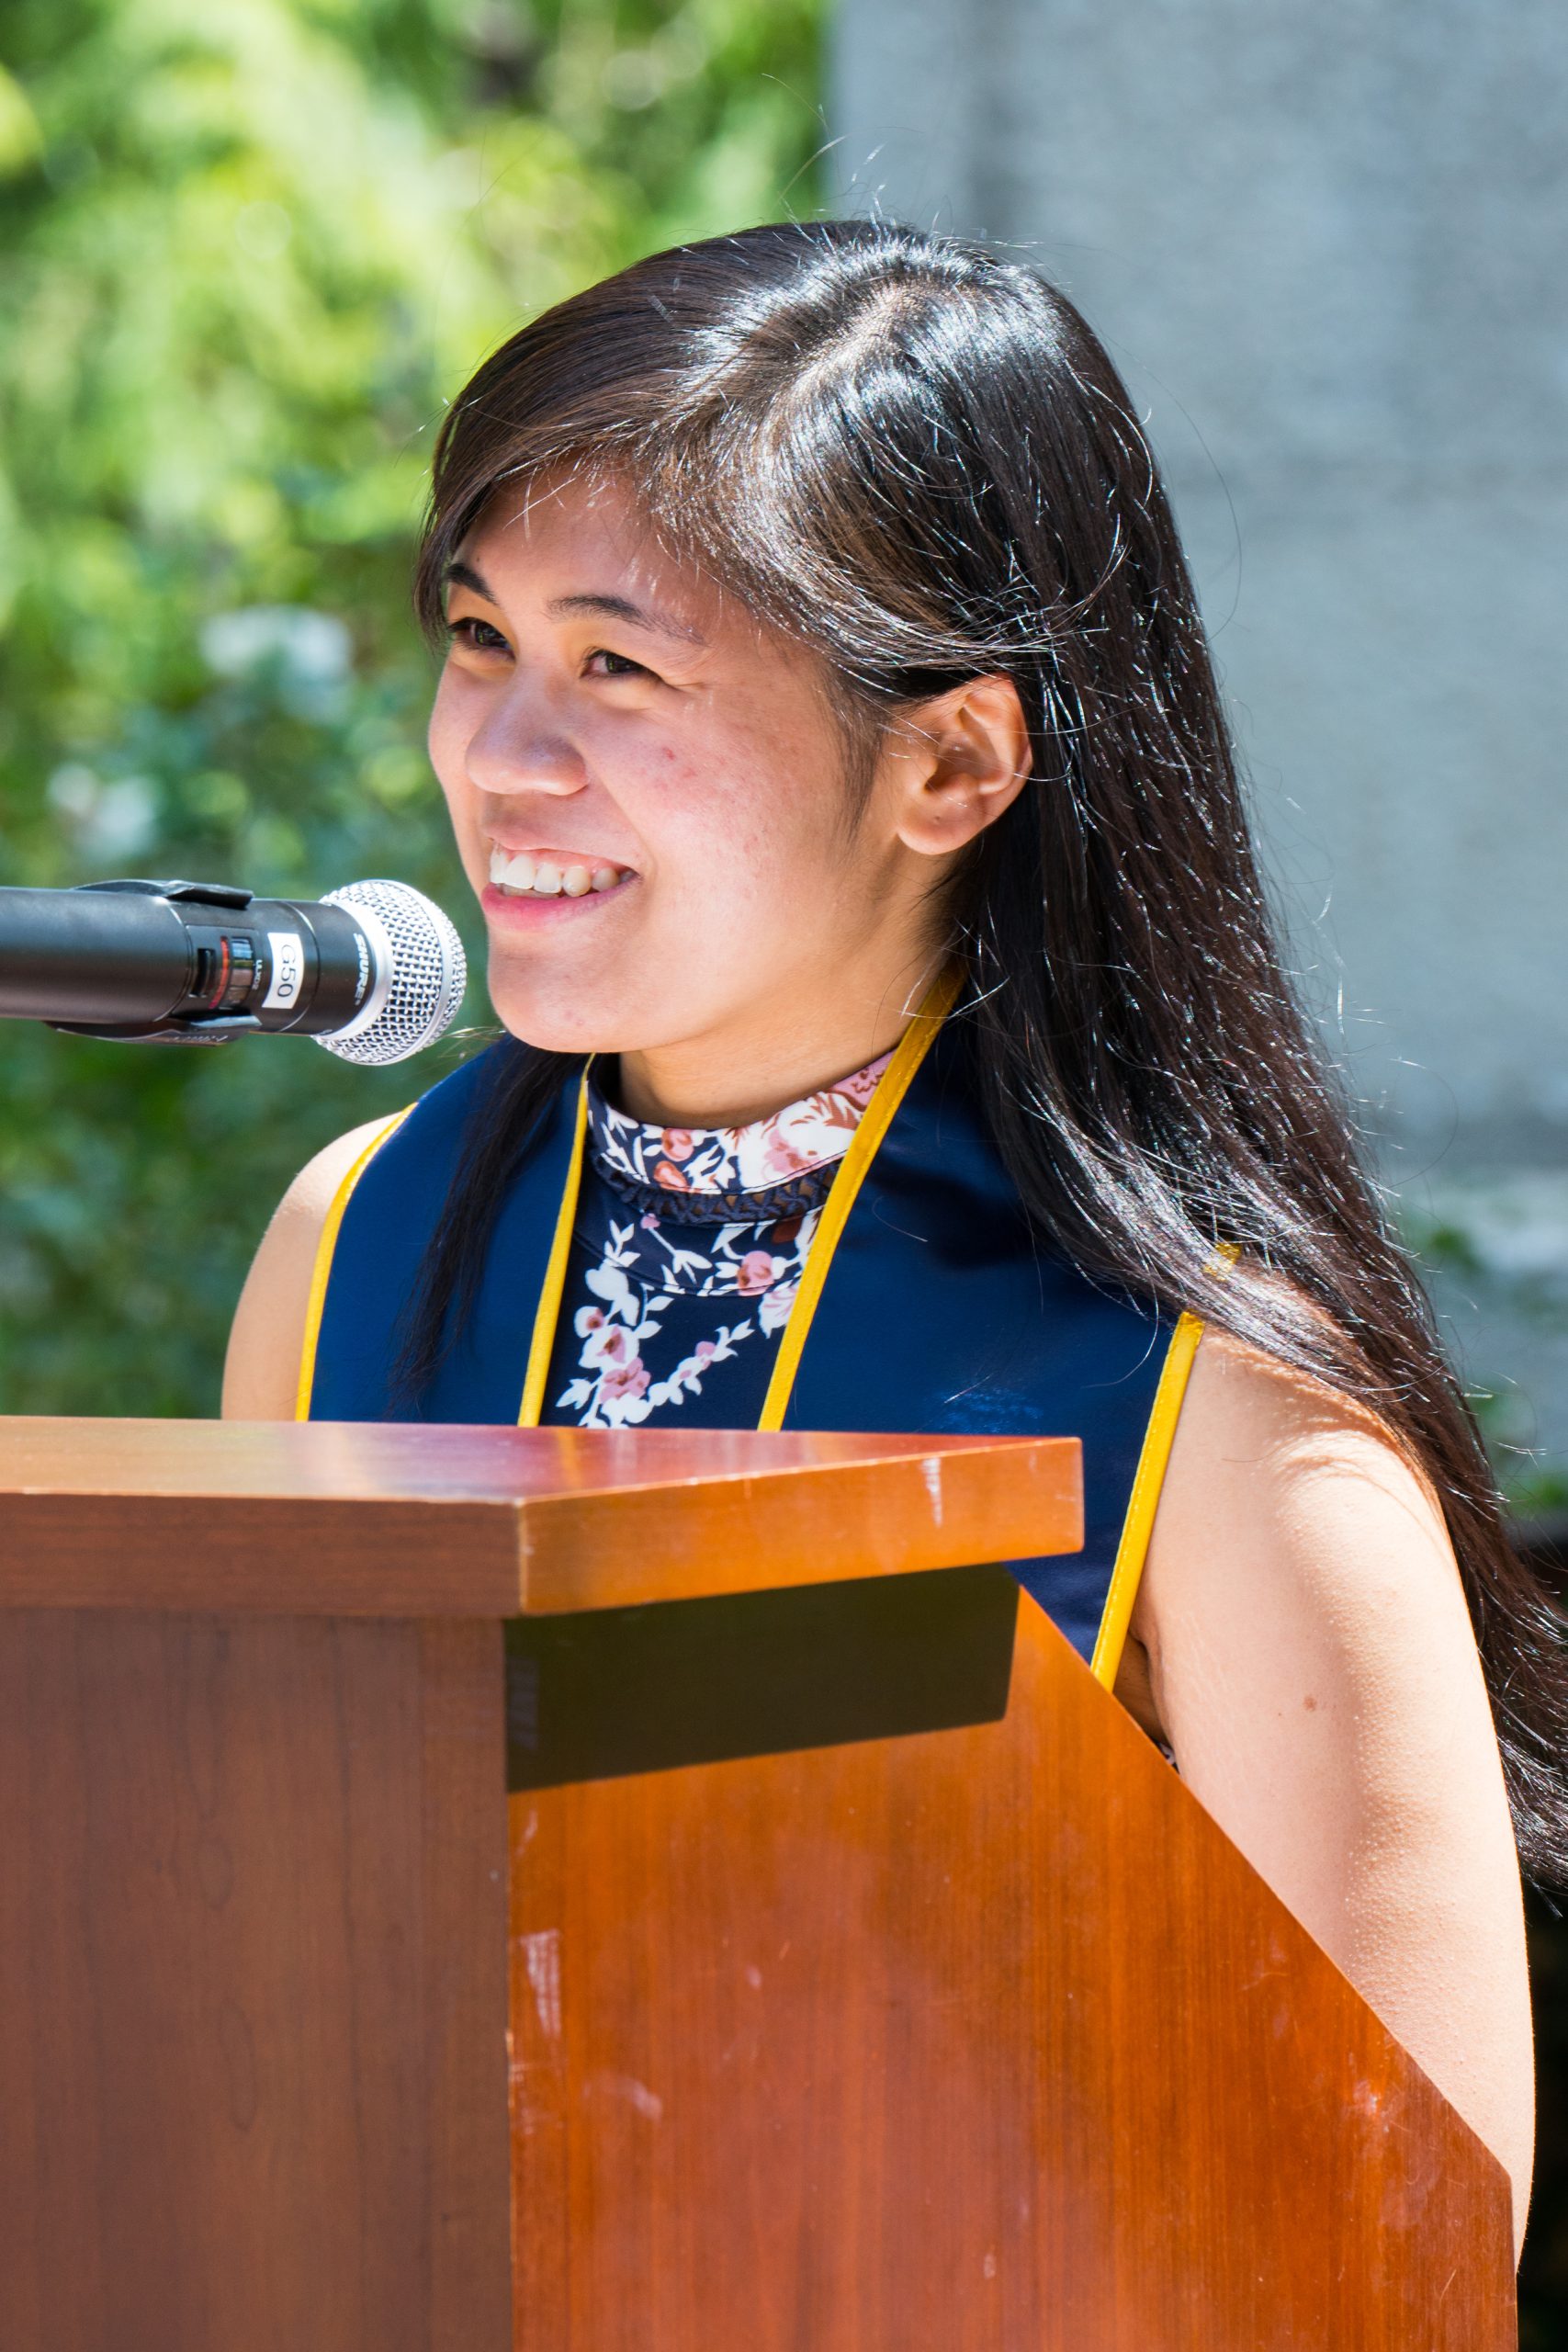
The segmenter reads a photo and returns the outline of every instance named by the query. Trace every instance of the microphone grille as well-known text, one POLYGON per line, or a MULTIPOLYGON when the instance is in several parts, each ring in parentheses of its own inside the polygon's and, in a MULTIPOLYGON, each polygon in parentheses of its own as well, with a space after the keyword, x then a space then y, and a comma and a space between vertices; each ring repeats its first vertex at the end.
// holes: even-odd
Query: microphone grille
POLYGON ((412 887, 385 878, 356 882, 327 895, 324 902, 341 907, 358 920, 377 947, 384 937, 386 951, 362 1012, 344 1030, 319 1035, 316 1042, 340 1057, 361 1066, 387 1066, 411 1057, 443 1035, 457 1016, 467 985, 466 957, 457 933, 443 910, 412 887))

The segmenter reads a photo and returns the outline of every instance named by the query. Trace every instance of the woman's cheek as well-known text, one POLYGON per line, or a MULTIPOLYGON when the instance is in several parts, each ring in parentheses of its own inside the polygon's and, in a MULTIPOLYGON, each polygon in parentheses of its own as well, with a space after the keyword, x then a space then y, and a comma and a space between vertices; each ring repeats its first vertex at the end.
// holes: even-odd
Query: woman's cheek
POLYGON ((466 742, 455 697, 444 680, 437 691, 427 730, 427 749, 433 769, 441 786, 459 847, 467 861, 470 846, 470 792, 468 787, 464 760, 466 742))
POLYGON ((805 886, 788 842, 776 837, 744 808, 734 793, 717 798, 700 822, 687 822, 671 829, 660 852, 660 870, 679 878, 681 899, 696 912, 706 936, 746 934, 760 922, 770 928, 774 911, 791 905, 805 886))

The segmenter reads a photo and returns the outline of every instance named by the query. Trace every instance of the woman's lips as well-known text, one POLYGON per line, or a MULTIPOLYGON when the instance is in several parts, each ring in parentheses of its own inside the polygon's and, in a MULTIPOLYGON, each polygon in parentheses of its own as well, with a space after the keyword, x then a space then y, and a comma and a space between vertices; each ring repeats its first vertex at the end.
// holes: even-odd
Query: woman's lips
POLYGON ((627 869, 611 888, 570 895, 513 891, 491 883, 479 893, 479 903, 489 923, 496 930, 527 930, 584 916, 619 902, 637 884, 637 876, 627 869))

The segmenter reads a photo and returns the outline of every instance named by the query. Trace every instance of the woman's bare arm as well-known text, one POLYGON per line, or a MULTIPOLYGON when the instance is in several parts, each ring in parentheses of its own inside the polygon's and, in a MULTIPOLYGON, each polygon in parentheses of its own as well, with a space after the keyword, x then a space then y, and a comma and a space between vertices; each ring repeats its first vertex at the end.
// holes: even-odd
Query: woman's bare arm
POLYGON ((1146 1657, 1153 1709, 1188 1785, 1504 2165, 1513 2182, 1516 2239, 1523 2236, 1534 2145, 1532 2043, 1520 1885, 1493 1723, 1457 1567, 1437 1503, 1371 1414, 1226 1336, 1211 1332, 1201 1346, 1179 1428, 1132 1630, 1146 1657))
POLYGON ((336 1192, 357 1159, 386 1124, 379 1119, 344 1135, 317 1154, 292 1182, 270 1222, 247 1276, 231 1326, 222 1390, 222 1417, 236 1419, 293 1419, 306 1316, 318 1245, 336 1192))

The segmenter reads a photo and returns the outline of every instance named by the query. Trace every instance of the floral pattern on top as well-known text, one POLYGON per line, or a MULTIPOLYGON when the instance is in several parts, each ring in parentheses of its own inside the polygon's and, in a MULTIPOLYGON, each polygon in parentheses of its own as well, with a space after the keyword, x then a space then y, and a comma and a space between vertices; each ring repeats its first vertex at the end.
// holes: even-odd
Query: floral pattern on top
POLYGON ((625 1427, 671 1416, 722 1382, 727 1393, 722 1410, 709 1393, 700 1418, 706 1426, 753 1427, 827 1193, 889 1055, 849 1078, 747 1127, 707 1130, 664 1129, 636 1121, 611 1106, 590 1082, 590 1148, 561 1318, 552 1357, 553 1419, 592 1428, 625 1427))
POLYGON ((889 1052, 832 1086, 819 1090, 775 1114, 743 1126, 709 1129, 666 1128, 637 1121, 611 1106, 591 1084, 590 1107, 592 1154, 602 1175, 641 1210, 663 1208, 673 1193, 685 1203, 682 1222, 721 1224, 760 1214, 803 1214, 818 1201, 822 1189, 812 1181, 821 1170, 836 1168, 891 1057, 889 1052))

